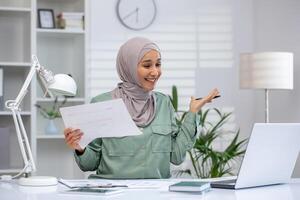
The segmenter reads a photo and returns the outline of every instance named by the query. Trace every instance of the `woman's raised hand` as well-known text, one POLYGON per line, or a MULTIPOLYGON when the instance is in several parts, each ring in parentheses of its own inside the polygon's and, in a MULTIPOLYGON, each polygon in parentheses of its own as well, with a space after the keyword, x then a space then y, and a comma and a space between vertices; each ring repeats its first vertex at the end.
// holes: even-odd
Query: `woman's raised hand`
POLYGON ((78 143, 80 140, 83 134, 80 129, 67 128, 65 129, 64 130, 65 142, 70 149, 76 150, 81 153, 84 152, 84 148, 83 150, 78 143))
POLYGON ((199 112, 202 107, 207 103, 211 102, 212 101, 214 97, 219 95, 219 92, 217 88, 214 89, 206 96, 202 98, 197 100, 195 97, 191 97, 190 106, 190 110, 188 111, 195 113, 199 112))

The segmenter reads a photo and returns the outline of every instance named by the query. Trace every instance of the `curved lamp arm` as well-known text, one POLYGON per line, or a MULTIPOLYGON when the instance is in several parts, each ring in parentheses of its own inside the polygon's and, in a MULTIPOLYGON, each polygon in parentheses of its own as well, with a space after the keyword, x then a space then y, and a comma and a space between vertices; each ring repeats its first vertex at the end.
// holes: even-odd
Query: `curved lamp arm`
POLYGON ((5 105, 7 109, 11 110, 13 118, 17 136, 23 160, 25 165, 24 170, 25 173, 28 173, 36 171, 36 167, 34 161, 32 153, 25 128, 23 122, 20 112, 21 112, 20 105, 22 101, 26 95, 28 91, 28 88, 36 72, 40 70, 42 68, 41 67, 37 58, 34 54, 32 57, 32 64, 29 72, 24 83, 17 96, 15 100, 10 100, 6 101, 5 105))
MULTIPOLYGON (((20 112, 21 112, 20 104, 28 92, 28 88, 36 72, 38 77, 41 81, 42 86, 51 97, 54 95, 48 89, 48 87, 52 89, 57 92, 58 90, 62 94, 75 95, 77 89, 75 81, 70 77, 66 75, 68 84, 60 84, 60 88, 56 87, 55 81, 55 77, 51 71, 45 69, 40 65, 38 60, 36 56, 32 54, 32 62, 30 70, 21 89, 20 90, 15 100, 10 100, 6 101, 5 105, 7 109, 11 110, 12 113, 18 141, 22 155, 23 160, 25 165, 23 170, 28 176, 28 173, 36 171, 36 168, 32 153, 25 128, 23 122, 20 112), (71 85, 72 87, 65 88, 61 88, 61 85, 71 85)), ((64 79, 61 81, 65 81, 64 79)))

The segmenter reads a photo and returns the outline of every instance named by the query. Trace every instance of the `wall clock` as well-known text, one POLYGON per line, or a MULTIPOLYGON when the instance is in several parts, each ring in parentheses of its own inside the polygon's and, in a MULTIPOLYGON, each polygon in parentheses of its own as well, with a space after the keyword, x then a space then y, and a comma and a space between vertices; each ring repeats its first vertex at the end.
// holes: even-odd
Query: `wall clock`
POLYGON ((132 30, 141 30, 146 28, 150 26, 154 21, 156 17, 157 11, 156 5, 154 0, 118 0, 117 4, 116 9, 117 16, 122 25, 132 30))

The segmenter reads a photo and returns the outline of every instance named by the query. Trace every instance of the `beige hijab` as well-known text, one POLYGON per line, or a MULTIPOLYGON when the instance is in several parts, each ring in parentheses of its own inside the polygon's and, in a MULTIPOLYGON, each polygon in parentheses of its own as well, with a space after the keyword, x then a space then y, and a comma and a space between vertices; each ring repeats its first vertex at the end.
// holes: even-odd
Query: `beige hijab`
POLYGON ((129 40, 120 47, 117 57, 116 65, 118 74, 122 82, 118 83, 117 87, 112 91, 113 98, 122 98, 132 118, 138 127, 144 127, 149 125, 154 118, 155 114, 156 103, 154 93, 151 91, 144 91, 140 84, 138 80, 137 73, 137 67, 139 63, 145 54, 151 50, 155 50, 161 53, 157 45, 148 39, 139 37, 136 37, 129 40))

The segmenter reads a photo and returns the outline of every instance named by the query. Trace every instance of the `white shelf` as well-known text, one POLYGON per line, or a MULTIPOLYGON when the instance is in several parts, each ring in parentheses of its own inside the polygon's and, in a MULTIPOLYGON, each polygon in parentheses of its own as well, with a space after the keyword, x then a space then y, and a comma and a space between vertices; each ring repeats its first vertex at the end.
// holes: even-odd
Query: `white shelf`
MULTIPOLYGON (((85 24, 85 30, 81 29, 47 29, 36 27, 32 27, 33 34, 35 35, 35 41, 36 45, 33 52, 37 54, 40 63, 55 74, 60 73, 71 74, 76 81, 78 94, 75 98, 67 98, 66 104, 62 106, 70 106, 82 104, 87 102, 86 96, 86 71, 88 47, 87 39, 89 30, 87 24, 85 24)), ((46 174, 51 176, 76 178, 83 177, 83 173, 79 170, 74 161, 72 151, 68 148, 64 141, 64 137, 63 133, 64 125, 62 119, 56 119, 55 124, 59 131, 58 135, 47 135, 44 130, 47 125, 48 121, 39 113, 37 109, 34 109, 32 120, 34 119, 32 128, 34 132, 33 142, 35 146, 33 149, 38 161, 37 170, 38 175, 46 174), (54 171, 49 168, 49 162, 52 168, 59 168, 59 171, 54 171), (75 166, 71 170, 70 166, 75 166)), ((86 17, 90 17, 86 11, 89 7, 89 0, 33 0, 36 9, 47 8, 52 9, 55 15, 62 12, 83 12, 86 17)), ((35 92, 33 96, 33 104, 38 104, 49 109, 52 106, 55 99, 43 97, 44 94, 37 82, 34 86, 35 92)), ((60 96, 58 106, 65 100, 60 96)), ((89 20, 85 18, 86 22, 89 20)))
MULTIPOLYGON (((12 114, 12 112, 8 111, 0 111, 0 116, 11 116, 12 114)), ((30 116, 31 114, 31 112, 29 111, 22 111, 20 114, 23 116, 30 116)))
POLYGON ((83 35, 85 34, 85 30, 76 30, 60 29, 44 29, 38 28, 37 31, 38 35, 41 36, 51 36, 55 37, 64 36, 74 36, 83 35))
POLYGON ((22 7, 0 7, 0 11, 4 11, 15 12, 31 12, 31 9, 30 8, 22 7))
MULTIPOLYGON (((85 24, 85 30, 81 29, 74 30, 68 29, 44 29, 36 27, 38 23, 38 9, 44 8, 53 9, 55 16, 62 12, 83 12, 87 18, 84 19, 88 22, 88 16, 89 0, 0 0, 0 36, 0 58, 0 67, 4 70, 3 100, 15 99, 26 78, 31 66, 31 54, 37 55, 41 65, 50 70, 55 74, 60 73, 71 74, 75 80, 78 88, 78 93, 76 98, 68 98, 65 105, 69 106, 82 104, 87 102, 86 96, 86 71, 88 47, 88 24, 85 24)), ((39 104, 47 108, 52 107, 55 98, 43 98, 43 92, 38 82, 35 77, 31 82, 26 95, 21 105, 22 109, 21 113, 24 123, 24 125, 30 139, 30 143, 34 157, 39 162, 37 166, 37 174, 45 174, 59 177, 63 176, 73 178, 82 177, 82 174, 74 164, 72 152, 67 147, 64 143, 64 137, 63 133, 64 125, 61 119, 55 121, 59 131, 59 135, 46 135, 44 130, 48 120, 41 115, 34 104, 39 104), (59 171, 53 171, 52 168, 59 168, 59 171), (70 164, 74 165, 74 169, 70 169, 70 164), (49 168, 49 163, 53 166, 49 168)), ((0 113, 0 126, 11 128, 13 132, 13 124, 12 113, 7 109, 3 109, 0 113)), ((12 163, 13 168, 21 168, 21 156, 17 158, 16 154, 20 154, 19 149, 14 148, 10 148, 9 157, 8 165, 12 163)), ((0 169, 0 173, 17 173, 22 169, 0 169)), ((16 138, 10 138, 9 147, 13 147, 18 146, 16 138)), ((64 97, 58 99, 59 104, 64 101, 64 97)), ((0 157, 7 158, 6 154, 0 154, 0 157)), ((0 134, 0 141, 6 141, 2 139, 0 134)), ((9 134, 15 137, 15 134, 9 134)))
POLYGON ((11 173, 18 173, 23 169, 0 169, 0 174, 11 173))
MULTIPOLYGON (((67 98, 67 102, 85 102, 85 99, 83 98, 67 98)), ((56 99, 53 98, 37 98, 37 102, 52 102, 56 99)), ((64 101, 64 98, 58 98, 59 103, 60 102, 64 101)))
POLYGON ((46 135, 38 134, 37 137, 37 139, 64 139, 64 135, 46 135))
POLYGON ((0 62, 0 66, 3 67, 24 67, 26 68, 31 67, 31 63, 25 62, 0 62))

